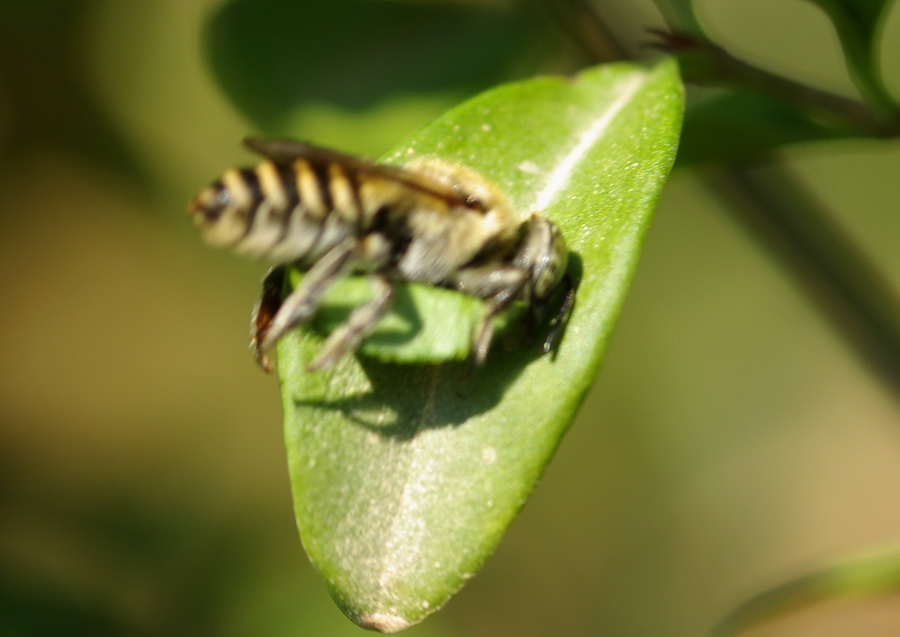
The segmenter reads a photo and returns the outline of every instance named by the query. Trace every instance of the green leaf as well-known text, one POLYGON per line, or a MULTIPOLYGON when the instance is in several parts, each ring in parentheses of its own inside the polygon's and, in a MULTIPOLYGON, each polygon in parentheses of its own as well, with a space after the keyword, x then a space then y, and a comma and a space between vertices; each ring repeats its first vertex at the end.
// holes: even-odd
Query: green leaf
POLYGON ((692 0, 653 0, 664 17, 670 28, 682 33, 687 33, 698 35, 705 33, 695 13, 692 0))
POLYGON ((215 77, 233 102, 263 130, 284 132, 296 118, 298 111, 309 106, 329 104, 346 109, 362 110, 398 94, 421 94, 431 92, 471 94, 506 75, 527 48, 534 46, 535 30, 522 12, 441 3, 356 0, 329 0, 325 2, 299 2, 295 0, 232 0, 221 7, 208 23, 205 38, 207 53, 215 77))
MULTIPOLYGON (((359 349, 359 353, 388 362, 417 363, 437 363, 468 358, 470 354, 471 336, 479 323, 484 309, 483 300, 451 291, 418 284, 408 284, 397 288, 391 307, 374 331, 363 342, 359 349), (425 321, 420 314, 420 308, 427 308, 428 313, 439 319, 425 321), (440 320, 440 317, 453 317, 452 321, 440 320)), ((337 282, 328 292, 318 312, 312 321, 312 326, 321 334, 327 335, 348 319, 353 309, 372 297, 365 277, 351 277, 337 282)), ((499 338, 524 315, 524 305, 518 303, 495 319, 495 330, 499 338)), ((291 274, 291 282, 295 287, 303 275, 294 270, 291 274)))
POLYGON ((709 162, 752 160, 781 147, 791 144, 839 138, 846 134, 817 122, 796 107, 767 96, 743 90, 726 90, 702 100, 689 103, 685 115, 683 134, 678 156, 678 166, 709 162))
MULTIPOLYGON (((546 77, 499 87, 452 110, 393 152, 386 160, 397 162, 428 154, 468 165, 501 187, 520 211, 541 209, 561 227, 581 272, 578 298, 556 355, 540 356, 538 344, 509 352, 496 345, 487 362, 470 376, 465 362, 436 365, 397 365, 364 356, 349 356, 328 372, 308 373, 304 368, 321 347, 322 337, 312 330, 296 330, 281 341, 278 352, 285 418, 285 435, 298 526, 307 551, 341 609, 358 624, 384 631, 403 630, 437 609, 479 569, 533 489, 592 382, 636 264, 642 240, 675 154, 682 112, 682 91, 675 63, 668 60, 651 69, 625 64, 593 68, 574 78, 546 77)), ((423 323, 449 329, 460 318, 432 306, 426 293, 418 309, 423 323)))
POLYGON ((897 104, 885 87, 881 74, 879 51, 879 34, 890 0, 810 0, 824 11, 829 17, 834 25, 840 40, 849 69, 863 95, 871 104, 888 112, 896 112, 898 108, 897 104))
POLYGON ((894 545, 864 554, 852 556, 824 566, 813 572, 768 590, 752 598, 732 612, 719 626, 715 634, 734 635, 790 613, 819 604, 840 599, 866 598, 900 591, 900 546, 894 545))

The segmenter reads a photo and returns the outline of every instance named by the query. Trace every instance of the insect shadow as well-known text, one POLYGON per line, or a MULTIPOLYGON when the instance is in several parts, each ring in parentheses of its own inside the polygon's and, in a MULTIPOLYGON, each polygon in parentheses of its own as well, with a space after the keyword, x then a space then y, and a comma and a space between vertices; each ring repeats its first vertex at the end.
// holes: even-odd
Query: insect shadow
POLYGON ((370 381, 372 387, 364 393, 327 400, 294 400, 294 407, 313 407, 319 410, 340 412, 343 417, 381 436, 401 441, 410 440, 423 430, 448 426, 459 426, 474 417, 491 409, 499 403, 507 387, 522 371, 527 364, 540 356, 539 348, 530 348, 527 355, 517 352, 507 360, 497 360, 506 357, 505 353, 491 356, 485 364, 473 370, 468 362, 453 362, 436 365, 401 365, 387 363, 360 355, 357 356, 358 363, 370 381))
MULTIPOLYGON (((499 405, 507 389, 530 364, 543 357, 541 342, 550 326, 546 320, 536 328, 529 329, 525 320, 514 324, 498 338, 490 355, 483 365, 474 368, 470 361, 452 362, 434 365, 397 364, 385 362, 356 353, 356 360, 369 382, 369 389, 362 393, 312 400, 294 399, 293 408, 311 408, 325 412, 338 412, 344 418, 383 437, 403 441, 411 440, 424 430, 450 426, 459 426, 499 405)), ((581 274, 581 260, 576 257, 570 261, 568 273, 576 287, 581 274)), ((555 349, 546 355, 553 360, 557 354, 555 349)), ((337 424, 332 421, 323 425, 330 426, 337 424)), ((565 292, 561 289, 560 303, 565 292)), ((411 322, 421 321, 419 317, 411 322)))

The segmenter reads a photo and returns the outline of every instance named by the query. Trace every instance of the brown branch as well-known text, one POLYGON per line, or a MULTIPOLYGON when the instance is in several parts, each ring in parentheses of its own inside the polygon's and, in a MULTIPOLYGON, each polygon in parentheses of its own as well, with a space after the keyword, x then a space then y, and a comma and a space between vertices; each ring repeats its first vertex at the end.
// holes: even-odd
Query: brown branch
POLYGON ((827 121, 831 124, 858 135, 869 137, 892 137, 900 135, 900 112, 890 113, 886 119, 862 102, 804 84, 767 71, 737 58, 710 41, 693 35, 656 30, 650 30, 659 39, 655 46, 683 58, 682 68, 686 81, 702 85, 741 87, 762 94, 777 98, 795 106, 812 117, 827 121))

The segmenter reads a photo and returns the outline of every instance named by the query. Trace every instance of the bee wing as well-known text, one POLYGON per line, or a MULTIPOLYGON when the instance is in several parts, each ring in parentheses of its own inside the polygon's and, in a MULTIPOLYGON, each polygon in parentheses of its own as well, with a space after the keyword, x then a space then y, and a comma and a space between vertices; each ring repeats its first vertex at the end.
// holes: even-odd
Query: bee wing
POLYGON ((254 152, 277 163, 288 163, 299 158, 303 158, 313 161, 339 161, 344 164, 348 161, 362 161, 357 158, 329 149, 321 147, 305 142, 283 138, 265 139, 248 137, 243 140, 244 146, 254 152))
POLYGON ((381 164, 356 156, 348 155, 335 150, 318 146, 305 142, 281 138, 271 139, 248 138, 244 138, 244 145, 252 151, 276 163, 285 164, 298 159, 304 159, 315 165, 326 166, 330 164, 336 164, 349 171, 358 174, 400 183, 412 189, 420 191, 445 200, 454 206, 471 207, 467 194, 428 176, 399 166, 381 164))

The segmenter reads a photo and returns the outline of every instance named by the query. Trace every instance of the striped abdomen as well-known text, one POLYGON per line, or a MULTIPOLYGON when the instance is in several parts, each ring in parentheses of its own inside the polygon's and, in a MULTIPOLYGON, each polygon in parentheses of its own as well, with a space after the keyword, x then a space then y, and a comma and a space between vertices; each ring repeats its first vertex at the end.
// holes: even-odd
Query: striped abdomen
POLYGON ((215 245, 232 247, 239 253, 279 263, 299 261, 313 262, 328 250, 350 236, 361 237, 375 229, 377 212, 384 207, 395 209, 403 206, 403 192, 385 183, 378 184, 333 162, 315 163, 302 157, 286 163, 266 161, 251 169, 229 169, 215 182, 200 192, 191 203, 190 208, 197 224, 204 228, 206 240, 215 245))

